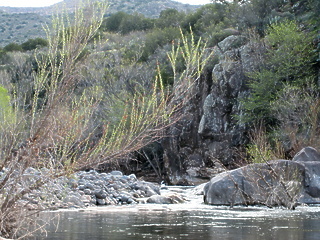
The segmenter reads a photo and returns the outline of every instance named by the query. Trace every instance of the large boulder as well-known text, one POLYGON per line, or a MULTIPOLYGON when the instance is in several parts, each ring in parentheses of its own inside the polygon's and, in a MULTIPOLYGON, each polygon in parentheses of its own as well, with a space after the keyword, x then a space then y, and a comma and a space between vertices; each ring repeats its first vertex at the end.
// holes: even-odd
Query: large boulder
POLYGON ((288 160, 277 160, 259 164, 251 164, 244 167, 222 173, 211 179, 211 181, 204 186, 204 202, 213 205, 248 205, 261 204, 269 206, 274 206, 278 205, 285 206, 291 209, 297 204, 301 203, 310 204, 320 204, 320 155, 315 149, 308 147, 299 152, 292 161, 288 160))
POLYGON ((320 154, 315 148, 309 147, 305 147, 307 148, 304 148, 294 156, 293 161, 305 163, 306 162, 320 162, 320 154))
POLYGON ((299 152, 294 156, 293 161, 294 161, 301 164, 305 168, 304 189, 304 190, 301 195, 300 201, 307 204, 316 204, 320 203, 320 153, 315 149, 311 147, 306 147, 299 152))

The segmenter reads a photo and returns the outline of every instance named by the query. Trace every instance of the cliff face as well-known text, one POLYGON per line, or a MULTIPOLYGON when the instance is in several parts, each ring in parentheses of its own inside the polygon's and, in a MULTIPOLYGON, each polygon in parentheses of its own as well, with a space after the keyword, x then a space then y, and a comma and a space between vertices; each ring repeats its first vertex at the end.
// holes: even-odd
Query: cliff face
POLYGON ((247 130, 245 126, 238 123, 238 117, 241 117, 240 107, 240 99, 248 93, 246 86, 246 82, 247 78, 245 73, 251 71, 255 68, 257 63, 254 52, 254 46, 246 42, 246 39, 242 36, 229 36, 224 40, 214 49, 215 53, 219 58, 219 62, 214 67, 212 73, 205 74, 196 85, 194 89, 194 96, 188 105, 184 110, 184 118, 169 130, 169 134, 175 136, 163 140, 162 145, 164 149, 164 164, 167 175, 167 182, 174 184, 195 184, 210 178, 225 167, 234 167, 240 162, 239 151, 247 142, 247 130))

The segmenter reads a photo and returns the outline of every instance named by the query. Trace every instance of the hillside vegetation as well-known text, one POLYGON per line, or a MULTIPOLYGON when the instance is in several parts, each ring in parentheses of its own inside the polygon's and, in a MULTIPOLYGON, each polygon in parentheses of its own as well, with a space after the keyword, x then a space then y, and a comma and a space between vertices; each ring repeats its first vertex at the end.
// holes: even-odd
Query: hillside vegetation
MULTIPOLYGON (((39 37, 44 38, 46 35, 43 29, 44 25, 51 22, 51 15, 62 9, 65 9, 71 13, 81 1, 75 0, 66 0, 48 7, 30 8, 0 7, 0 31, 1 35, 0 44, 0 48, 12 42, 18 43, 20 44, 29 39, 39 37)), ((142 14, 147 17, 152 18, 158 17, 161 11, 170 8, 176 9, 180 11, 188 12, 192 11, 198 7, 169 0, 114 0, 110 0, 108 3, 108 11, 104 14, 108 15, 120 11, 132 14, 142 14)))
POLYGON ((18 43, 22 43, 30 38, 45 37, 45 33, 43 29, 43 25, 48 22, 50 18, 48 17, 32 13, 14 13, 12 14, 0 11, 0 31, 1 35, 0 42, 0 46, 4 47, 6 45, 13 42, 18 43))

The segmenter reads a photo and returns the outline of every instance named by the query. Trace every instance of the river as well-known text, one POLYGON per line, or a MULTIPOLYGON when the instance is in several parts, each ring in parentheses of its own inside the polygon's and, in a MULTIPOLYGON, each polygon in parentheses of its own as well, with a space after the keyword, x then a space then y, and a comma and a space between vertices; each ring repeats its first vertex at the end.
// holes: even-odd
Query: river
POLYGON ((116 206, 98 207, 79 210, 73 210, 43 213, 43 220, 51 222, 46 228, 46 232, 36 239, 47 239, 51 240, 58 239, 72 240, 83 239, 133 240, 148 239, 219 240, 219 239, 230 240, 236 239, 255 240, 283 239, 288 240, 299 240, 303 239, 312 240, 320 239, 320 207, 299 207, 293 211, 278 208, 254 207, 235 207, 231 209, 228 207, 220 207, 204 205, 202 202, 202 196, 198 196, 192 195, 192 188, 187 188, 183 189, 177 188, 171 188, 170 191, 179 192, 187 196, 191 196, 188 202, 181 204, 167 205, 147 204, 116 206))

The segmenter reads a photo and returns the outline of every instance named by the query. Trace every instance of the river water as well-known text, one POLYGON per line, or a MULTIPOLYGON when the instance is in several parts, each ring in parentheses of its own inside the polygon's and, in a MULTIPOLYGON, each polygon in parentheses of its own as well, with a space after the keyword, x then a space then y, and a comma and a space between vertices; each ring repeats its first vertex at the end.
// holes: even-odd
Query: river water
POLYGON ((191 196, 188 202, 181 204, 168 205, 146 204, 119 206, 96 207, 82 210, 51 212, 44 213, 43 219, 51 223, 46 228, 46 232, 36 239, 66 239, 74 240, 83 239, 131 240, 150 239, 173 239, 196 240, 217 240, 221 239, 228 240, 238 239, 253 240, 268 240, 270 239, 299 240, 303 239, 312 240, 320 239, 320 207, 299 207, 293 211, 276 208, 271 209, 263 207, 233 207, 235 208, 210 206, 202 204, 202 196, 194 196, 191 189, 182 189, 174 188, 173 191, 178 191, 182 194, 191 196))

